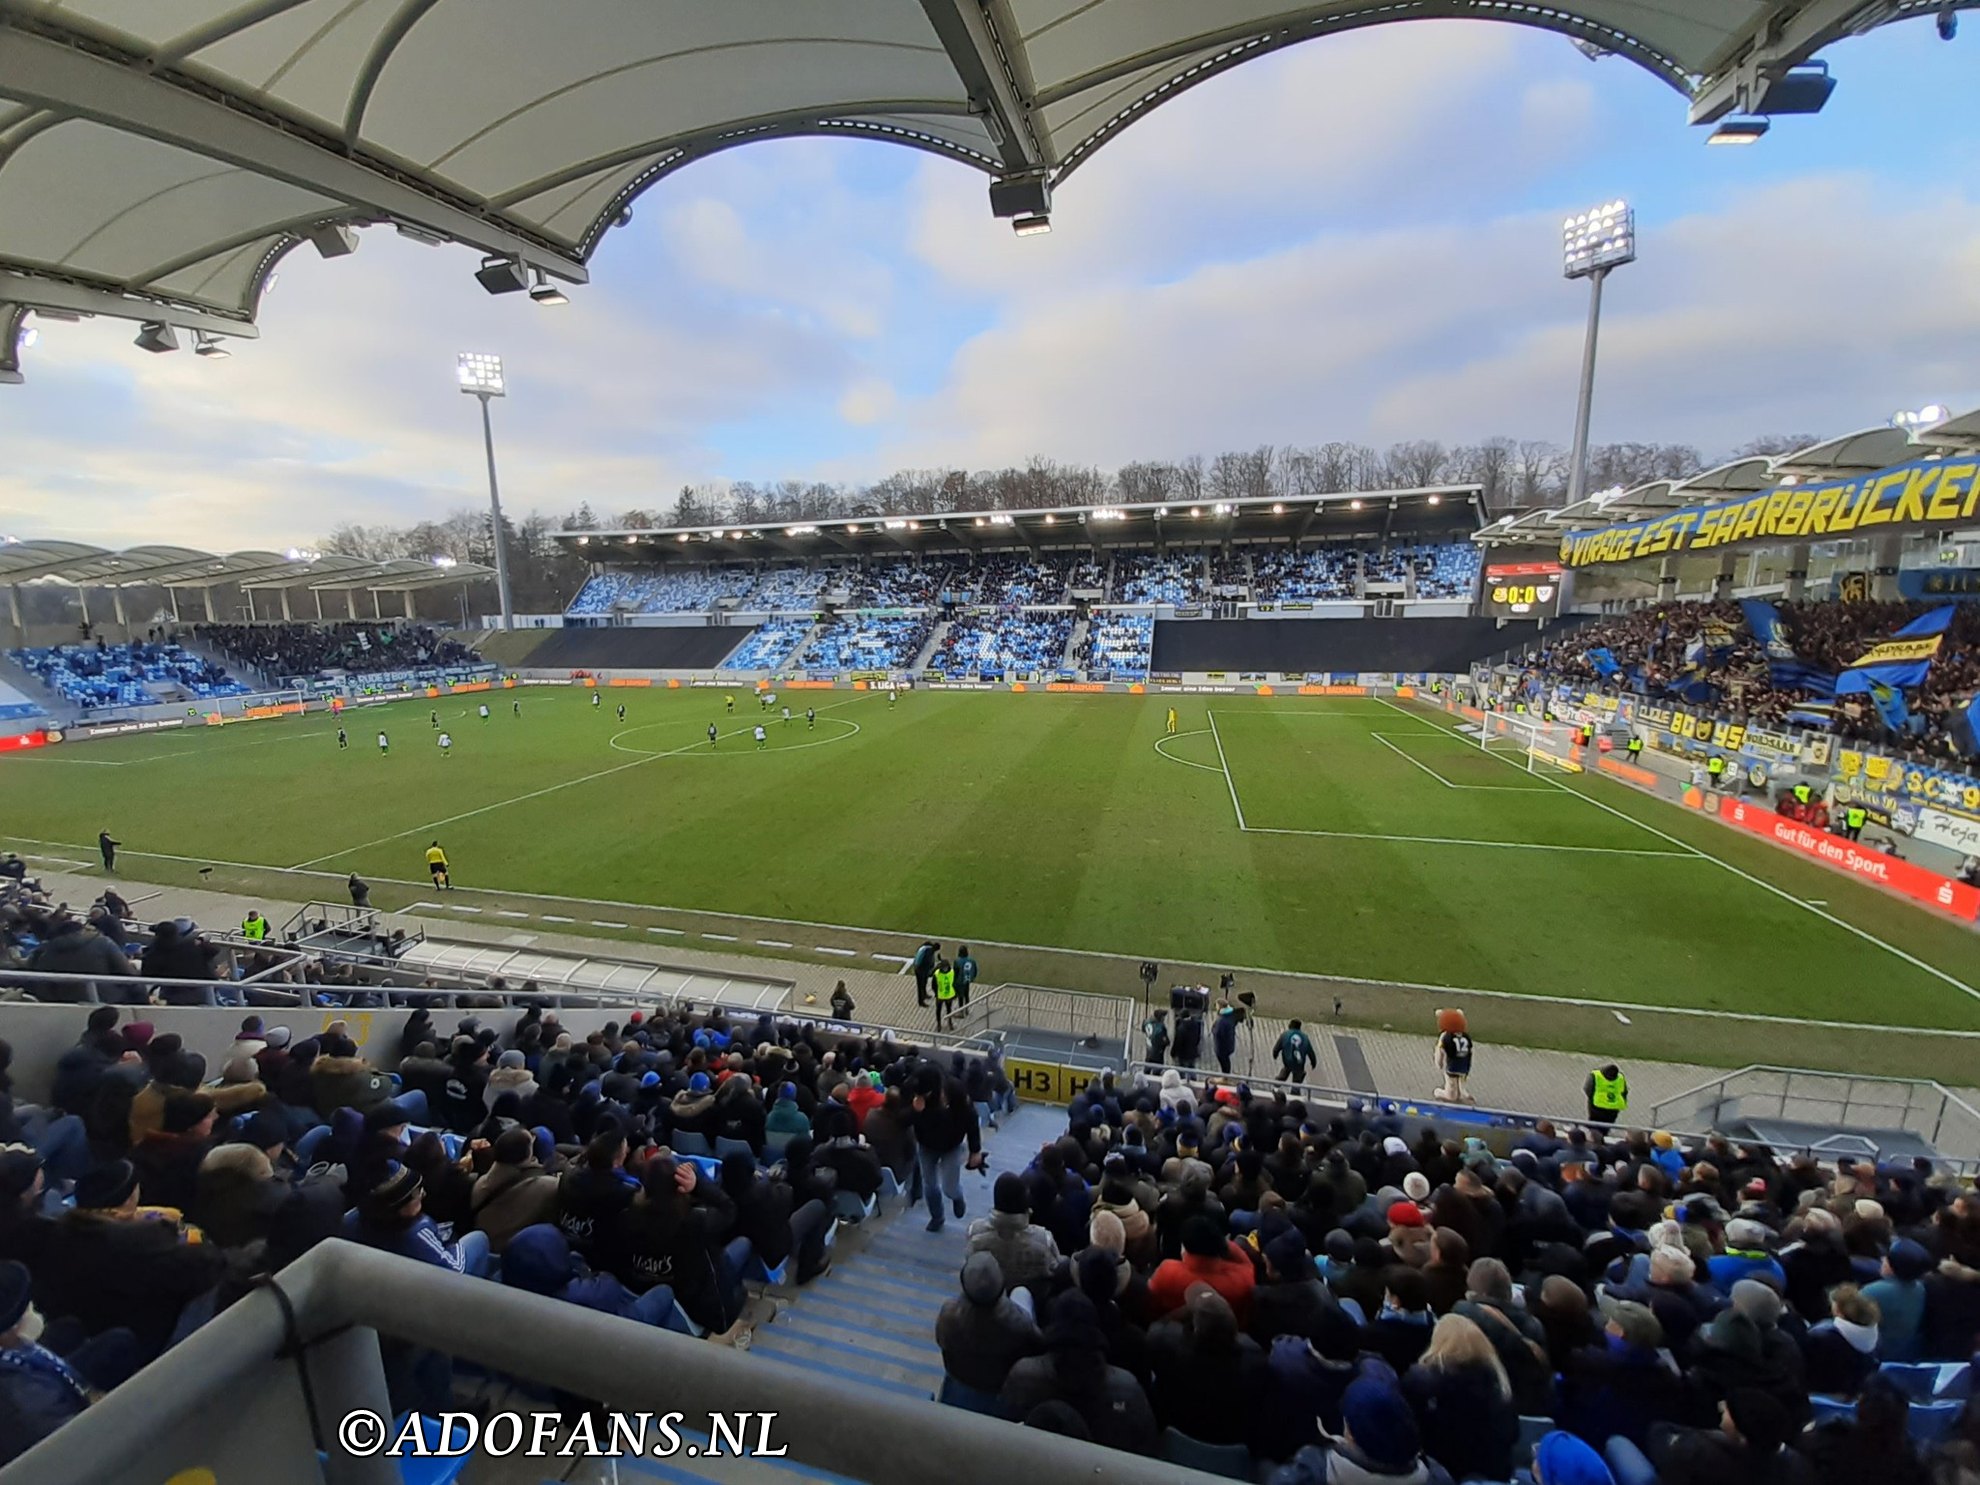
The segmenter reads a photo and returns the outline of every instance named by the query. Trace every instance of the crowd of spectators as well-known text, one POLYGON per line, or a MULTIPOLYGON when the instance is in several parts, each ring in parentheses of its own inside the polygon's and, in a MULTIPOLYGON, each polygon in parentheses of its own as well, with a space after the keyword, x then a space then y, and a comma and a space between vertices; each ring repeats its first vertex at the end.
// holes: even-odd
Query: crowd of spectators
POLYGON ((1010 674, 1060 670, 1073 628, 1071 611, 1029 614, 1012 611, 1003 613, 973 612, 953 620, 927 667, 953 677, 967 675, 996 680, 1010 674))
POLYGON ((1109 678, 1125 681, 1145 680, 1149 670, 1155 620, 1144 614, 1094 611, 1086 633, 1075 648, 1074 667, 1085 671, 1094 679, 1109 678))
MULTIPOLYGON (((1009 1087, 994 1064, 930 1058, 904 1043, 839 1034, 807 1023, 661 1014, 573 1036, 551 1012, 529 1011, 504 1034, 469 1017, 443 1028, 423 1009, 387 1032, 394 1073, 373 1065, 340 1019, 308 1037, 250 1015, 215 1069, 176 1036, 108 1006, 92 1009, 56 1065, 44 1104, 16 1104, 6 1073, 12 1053, 0 1042, 0 1442, 2 1466, 269 1275, 331 1236, 628 1319, 698 1335, 731 1333, 744 1317, 746 1274, 804 1283, 828 1269, 835 1215, 861 1215, 889 1175, 904 1188, 925 1171, 932 1211, 945 1191, 963 1216, 959 1170, 980 1147, 976 1108, 1009 1087)), ((394 1408, 452 1406, 450 1367, 444 1357, 416 1356, 387 1369, 394 1408)))
POLYGON ((421 623, 341 622, 316 624, 200 625, 194 630, 199 640, 244 666, 261 672, 271 679, 315 676, 336 672, 358 675, 477 664, 480 658, 465 645, 444 637, 435 627, 421 623))
MULTIPOLYGON (((1805 726, 1814 717, 1805 704, 1829 702, 1825 689, 1776 684, 1766 651, 1735 602, 1682 602, 1657 605, 1588 622, 1537 653, 1537 668, 1550 679, 1656 697, 1678 695, 1701 684, 1710 688, 1712 703, 1729 717, 1749 724, 1780 727, 1800 708, 1805 726), (1588 652, 1607 649, 1610 672, 1588 652)), ((1912 755, 1939 762, 1966 757, 1956 719, 1980 689, 1980 605, 1960 604, 1921 687, 1909 694, 1909 709, 1921 726, 1908 736, 1893 735, 1868 697, 1859 694, 1836 699, 1828 729, 1847 739, 1885 744, 1912 755)), ((1778 603, 1799 661, 1813 671, 1832 678, 1872 647, 1935 605, 1911 601, 1859 602, 1778 603)))
POLYGON ((1158 557, 1150 553, 1126 553, 1116 557, 1114 573, 1115 601, 1126 604, 1152 604, 1185 605, 1200 602, 1204 575, 1202 558, 1198 555, 1158 557))
POLYGON ((251 688, 229 675, 226 670, 169 638, 115 645, 99 638, 92 644, 21 648, 9 651, 9 657, 71 705, 84 710, 152 705, 190 698, 211 699, 247 693, 251 688))
POLYGON ((983 605, 1010 606, 1059 604, 1065 601, 1070 573, 1063 562, 1014 554, 993 554, 980 560, 969 574, 976 602, 983 605))
POLYGON ((1316 549, 1254 548, 1250 554, 1253 576, 1252 595, 1257 602, 1306 602, 1357 598, 1360 584, 1360 554, 1354 549, 1325 547, 1316 549))
POLYGON ((846 585, 851 607, 907 608, 935 605, 952 584, 965 580, 967 563, 943 558, 923 558, 885 563, 848 571, 846 585))
POLYGON ((731 671, 773 670, 785 665, 810 629, 811 620, 807 619, 772 618, 752 632, 718 669, 731 671))
POLYGON ((1937 1480, 1970 1482, 1980 1461, 1980 1404, 1965 1404, 1980 1327, 1980 1195, 1925 1163, 1819 1162, 1715 1137, 1691 1146, 1664 1133, 1538 1126, 1514 1139, 1509 1156, 1354 1102, 1338 1115, 1287 1097, 1190 1084, 1169 1069, 1158 1084, 1102 1078, 1072 1100, 1065 1134, 995 1183, 995 1215, 973 1229, 958 1296, 943 1307, 936 1334, 957 1401, 1141 1454, 1233 1446, 1276 1485, 1509 1481, 1529 1453, 1540 1485, 1851 1485, 1932 1480, 1921 1441, 1936 1440, 1937 1480))
POLYGON ((846 614, 821 625, 814 636, 802 647, 793 663, 799 669, 823 671, 894 670, 908 668, 927 642, 936 624, 931 612, 894 617, 846 614))
POLYGON ((753 586, 754 574, 748 568, 656 568, 612 567, 590 576, 565 610, 572 617, 603 616, 615 613, 660 614, 709 611, 725 600, 740 599, 753 586))
POLYGON ((1363 580, 1365 585, 1402 586, 1408 595, 1419 599, 1470 598, 1475 590, 1481 564, 1478 549, 1473 543, 1399 545, 1363 555, 1363 580))

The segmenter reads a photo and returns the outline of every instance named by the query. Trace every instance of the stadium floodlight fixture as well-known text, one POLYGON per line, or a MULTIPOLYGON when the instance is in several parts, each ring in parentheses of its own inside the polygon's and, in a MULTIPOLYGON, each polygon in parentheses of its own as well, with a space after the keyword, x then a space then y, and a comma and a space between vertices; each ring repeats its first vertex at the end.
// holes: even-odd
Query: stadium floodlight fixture
POLYGON ((1893 415, 1891 422, 1893 427, 1908 429, 1930 428, 1946 421, 1950 416, 1948 409, 1942 405, 1933 404, 1914 410, 1902 410, 1893 415))
POLYGON ((1362 509, 1363 502, 1358 498, 1352 498, 1349 503, 1351 509, 1358 510, 1362 509))
POLYGON ((507 395, 503 361, 495 354, 464 352, 457 355, 457 382, 461 393, 476 396, 480 406, 488 481, 491 522, 490 533, 496 561, 497 588, 503 631, 514 630, 513 609, 506 553, 505 527, 500 504, 496 458, 492 432, 491 399, 507 395))
POLYGON ((1570 279, 1587 278, 1591 287, 1574 436, 1570 454, 1568 504, 1580 501, 1585 487, 1587 454, 1603 283, 1612 270, 1636 260, 1634 214, 1628 203, 1620 198, 1566 219, 1564 223, 1564 275, 1570 279))
POLYGON ((1153 515, 1157 519, 1165 518, 1169 513, 1167 506, 1157 507, 1153 515))
POLYGON ((1192 506, 1189 511, 1189 515, 1193 518, 1198 518, 1202 515, 1200 507, 1192 506))
POLYGON ((321 258, 332 259, 355 253, 358 244, 355 231, 344 223, 328 222, 307 230, 304 235, 316 249, 321 258))
POLYGON ((436 555, 430 559, 433 566, 440 569, 449 569, 458 565, 457 559, 443 555, 436 555))
POLYGON ((1770 121, 1762 117, 1737 117, 1727 119, 1718 125, 1707 138, 1707 146, 1750 146, 1760 141, 1770 131, 1770 121))
POLYGON ((1046 513, 1043 519, 1044 524, 1049 525, 1055 524, 1055 518, 1054 514, 1046 513))
POLYGON ((34 348, 38 341, 39 335, 38 329, 31 325, 23 324, 18 331, 16 339, 16 347, 20 350, 29 350, 34 348))
POLYGON ((1284 508, 1282 503, 1275 502, 1271 508, 1273 514, 1283 514, 1284 508))
POLYGON ((172 326, 161 322, 144 322, 134 340, 136 346, 149 352, 161 354, 176 351, 180 346, 172 326))
POLYGON ((883 524, 885 530, 901 530, 906 529, 907 523, 904 519, 895 519, 893 520, 886 520, 883 524))
POLYGON ((1041 214, 1035 214, 1019 217, 1013 220, 1013 231, 1019 237, 1047 234, 1052 230, 1050 216, 1041 214))
POLYGON ((503 363, 500 356, 486 353, 459 353, 457 357, 457 373, 460 389, 464 393, 484 398, 506 395, 503 363))
POLYGON ((535 284, 529 290, 530 298, 537 304, 549 306, 560 306, 569 304, 568 296, 555 284, 551 282, 543 269, 534 269, 535 284))
POLYGON ((677 541, 681 543, 687 543, 690 539, 690 535, 686 532, 678 534, 677 541))
POLYGON ((911 519, 906 523, 909 530, 920 530, 920 523, 916 520, 911 519))
POLYGON ((231 357, 231 352, 217 335, 201 331, 195 331, 195 355, 203 358, 216 359, 224 359, 231 357))
POLYGON ((1008 514, 994 513, 989 517, 991 526, 1014 526, 1014 518, 1008 514))
POLYGON ((1435 506, 1441 504, 1441 496, 1437 494, 1431 494, 1428 498, 1428 504, 1435 506))
POLYGON ((1625 201, 1619 199, 1567 218, 1563 224, 1564 274, 1570 278, 1588 277, 1635 260, 1634 213, 1625 201))

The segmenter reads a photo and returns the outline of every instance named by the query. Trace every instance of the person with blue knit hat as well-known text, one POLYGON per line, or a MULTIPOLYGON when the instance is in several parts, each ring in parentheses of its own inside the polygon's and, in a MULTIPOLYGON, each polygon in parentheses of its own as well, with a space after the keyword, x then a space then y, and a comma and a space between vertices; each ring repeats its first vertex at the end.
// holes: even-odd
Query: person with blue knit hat
POLYGON ((693 1133, 710 1136, 715 1098, 711 1080, 706 1072, 696 1071, 689 1077, 687 1086, 673 1097, 668 1106, 668 1125, 676 1133, 693 1133))
POLYGON ((1269 1475, 1270 1485, 1359 1485, 1379 1481, 1384 1485, 1452 1485, 1451 1475, 1442 1466, 1422 1453, 1416 1419, 1394 1373, 1385 1362, 1372 1358, 1364 1360, 1356 1378, 1342 1396, 1343 1436, 1300 1448, 1290 1461, 1269 1475))
POLYGON ((1593 1447, 1573 1434, 1557 1430, 1544 1436, 1536 1447, 1533 1462, 1534 1485, 1616 1485, 1611 1471, 1593 1447))

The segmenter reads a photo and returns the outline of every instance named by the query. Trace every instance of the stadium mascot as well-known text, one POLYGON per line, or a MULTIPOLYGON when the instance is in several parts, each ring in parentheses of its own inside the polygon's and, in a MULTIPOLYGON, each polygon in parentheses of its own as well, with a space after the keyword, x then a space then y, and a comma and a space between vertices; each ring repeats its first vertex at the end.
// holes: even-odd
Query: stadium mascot
POLYGON ((1472 1068, 1473 1042, 1469 1033, 1465 1013, 1457 1009, 1441 1009, 1436 1012, 1439 1035, 1434 1059, 1443 1076, 1443 1082, 1433 1095, 1438 1100, 1449 1103, 1472 1104, 1476 1101, 1465 1089, 1472 1068))

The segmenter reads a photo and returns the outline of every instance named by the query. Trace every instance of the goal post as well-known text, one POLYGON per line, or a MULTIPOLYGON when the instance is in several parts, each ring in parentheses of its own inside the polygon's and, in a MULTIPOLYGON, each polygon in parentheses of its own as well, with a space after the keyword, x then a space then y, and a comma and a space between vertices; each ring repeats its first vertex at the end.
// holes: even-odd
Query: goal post
POLYGON ((1552 771, 1576 774, 1584 770, 1573 727, 1564 723, 1546 721, 1529 716, 1487 713, 1478 733, 1481 749, 1504 756, 1530 772, 1552 771))

